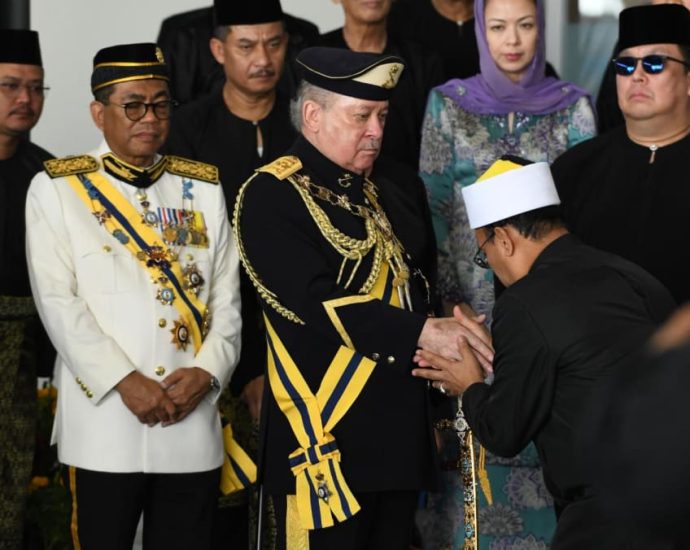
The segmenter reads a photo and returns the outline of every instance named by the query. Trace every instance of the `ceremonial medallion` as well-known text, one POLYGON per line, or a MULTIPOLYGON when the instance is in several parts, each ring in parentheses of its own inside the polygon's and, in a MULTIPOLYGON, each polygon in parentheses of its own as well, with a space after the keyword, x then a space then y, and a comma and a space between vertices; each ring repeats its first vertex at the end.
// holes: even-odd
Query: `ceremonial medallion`
POLYGON ((171 330, 173 337, 171 342, 176 345, 177 349, 180 350, 186 351, 187 346, 189 343, 189 330, 186 324, 182 320, 174 321, 174 326, 171 330))
POLYGON ((173 290, 169 288, 160 288, 157 293, 156 297, 159 302, 164 305, 172 305, 175 298, 175 295, 173 290))
POLYGON ((142 216, 144 223, 145 223, 150 226, 154 226, 158 225, 159 221, 158 215, 155 212, 151 211, 145 211, 142 216))
MULTIPOLYGON (((145 252, 145 256, 149 258, 146 263, 147 267, 151 267, 155 266, 160 268, 165 269, 170 267, 170 262, 168 261, 167 252, 163 247, 159 246, 152 246, 145 252)), ((138 252, 137 257, 141 259, 138 252)))
POLYGON ((327 503, 331 494, 328 488, 327 482, 326 482, 322 473, 319 473, 315 476, 318 482, 317 493, 318 497, 327 503))
POLYGON ((198 295, 199 291, 202 289, 205 282, 201 273, 195 263, 186 265, 183 271, 184 281, 183 285, 184 289, 189 291, 195 295, 198 295))
POLYGON ((164 228, 162 234, 163 238, 167 245, 174 245, 178 244, 178 231, 177 227, 169 225, 164 228))

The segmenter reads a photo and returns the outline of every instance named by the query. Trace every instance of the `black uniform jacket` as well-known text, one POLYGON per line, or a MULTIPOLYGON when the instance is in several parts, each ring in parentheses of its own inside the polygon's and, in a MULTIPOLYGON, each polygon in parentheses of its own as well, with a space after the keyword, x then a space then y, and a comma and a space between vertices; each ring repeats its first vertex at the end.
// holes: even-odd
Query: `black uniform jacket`
MULTIPOLYGON (((225 80, 223 68, 212 56, 209 46, 214 30, 213 7, 208 7, 174 15, 164 20, 161 26, 157 41, 163 52, 170 74, 170 87, 174 98, 183 104, 221 88, 225 80)), ((284 19, 286 29, 289 35, 288 51, 286 55, 286 66, 278 87, 288 95, 293 93, 298 82, 292 62, 298 53, 307 46, 314 45, 319 35, 318 27, 309 21, 285 14, 284 19)))
MULTIPOLYGON (((344 299, 347 305, 337 307, 337 316, 357 351, 378 361, 372 375, 350 410, 332 431, 342 455, 341 468, 352 491, 412 490, 430 487, 435 479, 435 455, 429 418, 427 384, 411 376, 412 358, 428 310, 426 286, 418 275, 413 277, 411 292, 415 312, 402 310, 377 300, 356 303, 357 293, 370 271, 372 252, 365 256, 350 289, 337 282, 343 259, 325 239, 292 184, 266 173, 261 173, 247 184, 246 191, 237 201, 240 212, 238 231, 247 259, 263 284, 276 295, 277 300, 304 321, 303 325, 288 320, 267 304, 263 304, 264 312, 312 391, 316 392, 327 368, 343 340, 324 307, 329 300, 344 299)), ((270 494, 295 493, 295 482, 288 463, 288 455, 300 446, 272 395, 264 400, 266 413, 263 422, 263 473, 265 486, 270 494)), ((310 176, 311 181, 348 197, 355 204, 365 204, 361 176, 347 172, 326 158, 303 138, 299 138, 288 154, 299 157, 303 166, 299 173, 310 176), (341 187, 337 180, 347 175, 352 178, 349 188, 341 187)), ((362 219, 337 206, 318 201, 333 225, 349 236, 361 239, 366 236, 362 219)), ((406 248, 416 254, 425 245, 408 241, 406 248)), ((389 197, 380 201, 387 207, 404 204, 389 197)), ((403 211, 389 215, 397 226, 405 216, 403 211)), ((407 232, 408 239, 426 239, 422 234, 407 232)), ((414 270, 418 265, 412 257, 410 268, 414 270)))
POLYGON ((648 147, 637 145, 628 138, 624 127, 619 127, 605 134, 582 143, 562 155, 553 163, 552 170, 562 204, 564 217, 571 231, 588 244, 619 255, 640 265, 664 284, 679 304, 690 299, 690 248, 687 244, 688 208, 690 201, 690 187, 687 183, 687 163, 690 156, 690 136, 658 149, 653 155, 648 147))
MULTIPOLYGON (((272 110, 264 119, 258 122, 263 137, 263 155, 259 156, 257 150, 257 127, 251 122, 234 116, 228 109, 223 100, 222 91, 219 90, 184 106, 174 114, 170 133, 165 148, 166 153, 202 161, 217 166, 228 209, 232 209, 241 184, 260 166, 274 160, 289 148, 294 141, 296 133, 289 119, 289 100, 279 92, 272 110)), ((247 382, 263 373, 265 361, 265 340, 261 312, 252 286, 245 273, 240 271, 240 287, 242 302, 242 349, 239 363, 233 375, 230 386, 233 393, 239 394, 247 382)))
POLYGON ((527 275, 506 289, 495 304, 492 331, 496 354, 494 362, 495 379, 491 387, 481 383, 469 386, 463 397, 463 409, 470 426, 481 443, 492 452, 505 457, 514 456, 533 440, 537 446, 547 486, 554 498, 559 519, 555 541, 568 540, 576 533, 583 537, 592 526, 589 504, 596 493, 590 482, 591 476, 577 459, 585 436, 592 427, 583 421, 591 399, 604 397, 596 392, 625 360, 638 350, 655 328, 672 310, 675 304, 664 287, 643 269, 621 258, 586 246, 570 234, 553 241, 539 256, 527 275))
MULTIPOLYGON (((397 56, 403 59, 405 66, 399 81, 391 95, 385 129, 381 154, 407 164, 416 170, 418 169, 421 139, 421 127, 423 122, 428 95, 430 90, 444 81, 442 61, 438 54, 410 41, 389 35, 384 54, 397 56)), ((348 49, 340 28, 321 36, 320 45, 348 49)))

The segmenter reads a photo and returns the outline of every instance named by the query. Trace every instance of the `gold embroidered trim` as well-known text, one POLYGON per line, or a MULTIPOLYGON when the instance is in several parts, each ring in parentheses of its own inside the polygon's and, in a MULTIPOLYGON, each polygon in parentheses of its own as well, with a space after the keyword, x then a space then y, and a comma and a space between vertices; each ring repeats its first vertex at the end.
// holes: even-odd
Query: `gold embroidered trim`
POLYGON ((276 295, 263 284, 247 257, 241 237, 239 228, 242 204, 247 187, 251 182, 260 172, 255 172, 242 186, 239 190, 233 213, 233 232, 241 261, 244 266, 248 276, 262 299, 279 314, 292 322, 301 325, 306 324, 296 314, 281 304, 276 295))
POLYGON ((44 166, 48 175, 52 178, 62 177, 66 176, 92 172, 99 169, 99 163, 94 157, 87 155, 72 156, 44 161, 44 166))
POLYGON ((302 164, 298 157, 292 156, 282 156, 269 164, 256 169, 259 172, 269 173, 282 181, 302 168, 302 164))
POLYGON ((210 183, 219 184, 219 171, 217 167, 213 165, 177 156, 167 156, 167 172, 184 177, 188 177, 204 181, 210 183))

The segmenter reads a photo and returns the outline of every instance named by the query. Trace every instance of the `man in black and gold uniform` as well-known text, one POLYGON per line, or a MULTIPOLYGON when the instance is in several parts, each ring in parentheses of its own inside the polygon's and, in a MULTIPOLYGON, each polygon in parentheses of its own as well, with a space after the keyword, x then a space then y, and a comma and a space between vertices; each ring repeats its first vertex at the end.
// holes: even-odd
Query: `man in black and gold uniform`
MULTIPOLYGON (((273 498, 277 516, 278 548, 294 548, 307 542, 312 549, 366 548, 408 549, 418 491, 431 488, 435 482, 436 462, 429 412, 427 385, 409 375, 412 357, 417 346, 451 353, 462 327, 452 320, 427 318, 431 303, 418 255, 426 238, 423 231, 408 231, 404 225, 418 223, 413 210, 406 211, 378 186, 373 165, 380 150, 389 96, 403 69, 400 58, 328 48, 310 48, 297 57, 306 74, 293 108, 293 119, 302 133, 287 155, 262 168, 240 190, 234 214, 234 228, 244 266, 261 297, 267 327, 269 388, 262 425, 264 489, 273 498)), ((491 352, 473 335, 467 335, 489 357, 491 352)))
POLYGON ((31 294, 25 255, 24 234, 25 230, 24 211, 27 190, 32 177, 43 168, 42 162, 53 157, 48 152, 29 141, 28 134, 40 118, 44 100, 44 75, 37 32, 32 31, 2 29, 0 33, 0 548, 21 548, 24 508, 34 455, 36 412, 36 376, 38 368, 44 376, 52 369, 55 353, 39 321, 31 294))

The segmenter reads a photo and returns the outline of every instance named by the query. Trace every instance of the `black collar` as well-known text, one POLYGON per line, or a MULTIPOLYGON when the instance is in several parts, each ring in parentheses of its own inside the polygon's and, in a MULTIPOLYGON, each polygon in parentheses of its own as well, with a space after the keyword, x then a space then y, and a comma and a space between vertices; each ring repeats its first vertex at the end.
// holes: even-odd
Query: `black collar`
POLYGON ((351 201, 357 204, 362 204, 364 200, 363 186, 364 176, 346 170, 326 157, 306 139, 300 135, 292 147, 290 153, 298 157, 302 164, 304 171, 312 177, 313 182, 328 188, 339 195, 346 194, 351 201))
POLYGON ((167 167, 167 157, 163 156, 157 163, 147 168, 140 168, 127 163, 119 159, 111 152, 101 155, 103 167, 106 172, 117 179, 138 188, 147 188, 158 180, 163 174, 167 167))

